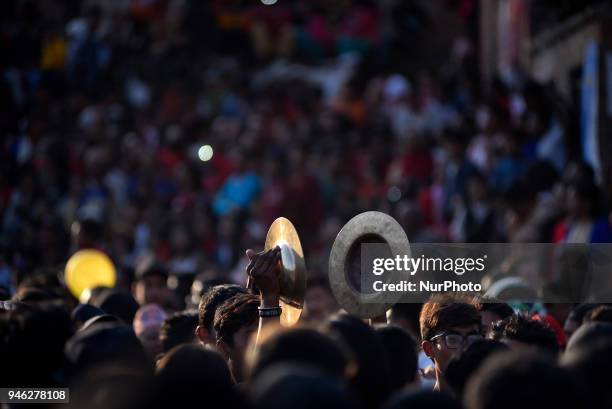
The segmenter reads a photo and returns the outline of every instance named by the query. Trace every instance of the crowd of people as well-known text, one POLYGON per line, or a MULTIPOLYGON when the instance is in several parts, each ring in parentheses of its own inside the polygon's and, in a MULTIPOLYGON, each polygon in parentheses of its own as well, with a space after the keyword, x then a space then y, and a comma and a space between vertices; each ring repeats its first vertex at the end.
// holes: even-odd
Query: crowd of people
POLYGON ((387 319, 376 322, 360 319, 331 305, 319 319, 307 314, 296 326, 280 326, 279 248, 259 253, 249 252, 248 275, 253 279, 258 292, 233 284, 219 284, 208 289, 201 298, 197 310, 187 310, 168 316, 162 307, 153 303, 139 305, 133 296, 116 289, 102 289, 91 303, 79 304, 60 283, 26 283, 19 296, 0 304, 2 385, 9 387, 70 387, 70 405, 80 408, 216 407, 235 408, 382 408, 386 409, 453 408, 478 409, 564 407, 591 409, 612 407, 610 368, 612 361, 612 306, 604 304, 546 304, 546 312, 531 316, 517 312, 507 304, 494 300, 449 293, 435 295, 423 304, 396 304, 387 313, 387 319))
POLYGON ((3 5, 2 130, 0 192, 1 235, 0 284, 38 269, 57 269, 79 248, 91 246, 107 252, 121 271, 122 285, 129 286, 141 260, 154 258, 184 282, 198 274, 239 283, 243 276, 242 250, 260 247, 267 228, 278 215, 291 219, 301 235, 311 274, 325 275, 330 245, 342 225, 361 211, 380 210, 397 218, 412 242, 605 242, 611 239, 608 194, 597 182, 593 169, 581 162, 572 104, 565 104, 550 85, 538 85, 518 72, 498 80, 485 92, 475 74, 475 42, 470 24, 474 11, 468 0, 441 7, 452 17, 440 32, 458 31, 452 39, 431 44, 401 23, 408 20, 423 30, 436 27, 427 2, 307 2, 267 6, 243 2, 157 1, 143 2, 11 2, 3 5), (288 57, 257 57, 256 26, 264 21, 285 20, 294 34, 309 26, 307 16, 322 22, 336 42, 347 36, 343 29, 369 33, 369 25, 381 28, 377 34, 346 42, 370 44, 350 50, 329 46, 321 59, 307 59, 295 38, 288 57), (412 54, 424 48, 447 51, 444 62, 435 57, 417 59, 434 65, 411 68, 412 54), (396 33, 410 33, 403 47, 396 33))
POLYGON ((610 306, 590 304, 547 304, 524 315, 507 304, 440 295, 424 304, 398 304, 387 312, 387 321, 367 323, 339 310, 326 278, 330 247, 343 224, 362 211, 380 210, 396 218, 412 242, 612 243, 610 195, 590 166, 581 161, 575 102, 564 100, 551 85, 537 84, 517 69, 484 86, 476 73, 477 1, 284 0, 268 6, 257 1, 137 0, 112 1, 51 1, 19 0, 0 4, 0 132, 0 387, 70 386, 75 407, 149 407, 194 402, 240 408, 398 408, 612 407, 608 369, 611 364, 610 306), (301 235, 309 278, 303 314, 298 327, 278 328, 272 264, 256 263, 272 253, 243 253, 247 248, 261 249, 268 226, 278 216, 290 218, 301 235), (95 288, 84 304, 67 291, 62 275, 67 259, 80 249, 98 249, 114 260, 118 281, 115 288, 95 288), (243 287, 249 274, 263 292, 254 294, 243 287))

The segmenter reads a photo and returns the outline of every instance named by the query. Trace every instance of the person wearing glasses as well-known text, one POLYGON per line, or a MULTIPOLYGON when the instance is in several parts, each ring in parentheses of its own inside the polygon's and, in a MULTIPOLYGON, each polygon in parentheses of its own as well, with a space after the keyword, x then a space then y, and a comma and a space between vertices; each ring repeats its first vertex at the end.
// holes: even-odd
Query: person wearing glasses
POLYGON ((429 301, 424 304, 420 316, 420 329, 422 337, 421 345, 424 352, 433 361, 436 380, 434 390, 440 391, 448 389, 444 374, 450 359, 459 354, 469 345, 475 341, 483 338, 481 331, 481 317, 474 299, 464 296, 446 293, 432 296, 429 301))

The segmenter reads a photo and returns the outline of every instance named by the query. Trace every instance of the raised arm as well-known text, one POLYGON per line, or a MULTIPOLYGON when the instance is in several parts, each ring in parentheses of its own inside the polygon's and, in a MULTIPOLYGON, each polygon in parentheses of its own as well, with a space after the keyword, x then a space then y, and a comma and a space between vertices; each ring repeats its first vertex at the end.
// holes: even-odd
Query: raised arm
POLYGON ((281 311, 279 304, 280 284, 279 286, 280 263, 281 257, 280 248, 276 248, 257 253, 250 249, 245 252, 250 261, 247 267, 247 273, 252 283, 254 283, 260 292, 259 325, 255 349, 257 349, 260 341, 260 336, 264 325, 275 324, 279 324, 281 311))

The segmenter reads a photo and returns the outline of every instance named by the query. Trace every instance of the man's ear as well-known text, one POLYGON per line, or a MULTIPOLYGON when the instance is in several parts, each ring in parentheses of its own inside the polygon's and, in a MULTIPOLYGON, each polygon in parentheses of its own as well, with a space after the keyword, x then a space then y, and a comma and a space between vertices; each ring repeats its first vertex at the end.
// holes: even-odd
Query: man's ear
POLYGON ((434 347, 432 342, 428 341, 422 341, 421 345, 422 349, 427 356, 427 357, 432 358, 434 358, 434 347))
POLYGON ((209 342, 208 337, 209 337, 209 333, 207 329, 205 327, 198 325, 195 330, 195 334, 198 339, 204 344, 206 344, 209 342))

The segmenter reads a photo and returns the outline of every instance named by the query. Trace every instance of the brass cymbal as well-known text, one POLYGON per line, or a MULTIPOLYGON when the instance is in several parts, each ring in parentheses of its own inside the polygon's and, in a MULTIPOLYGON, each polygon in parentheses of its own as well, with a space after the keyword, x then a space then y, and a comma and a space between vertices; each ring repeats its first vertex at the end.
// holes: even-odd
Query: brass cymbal
POLYGON ((283 326, 293 326, 299 319, 303 308, 306 285, 306 268, 302 249, 299 237, 295 228, 289 220, 281 216, 275 220, 270 227, 267 234, 265 244, 265 251, 278 246, 281 251, 280 298, 280 305, 282 309, 280 321, 283 326))

